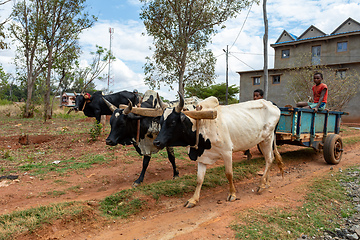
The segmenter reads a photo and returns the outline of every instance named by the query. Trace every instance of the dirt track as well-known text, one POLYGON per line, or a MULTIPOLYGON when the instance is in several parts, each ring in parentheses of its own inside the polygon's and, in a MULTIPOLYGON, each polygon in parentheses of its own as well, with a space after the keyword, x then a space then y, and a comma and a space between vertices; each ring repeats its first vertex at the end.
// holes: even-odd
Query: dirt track
MULTIPOLYGON (((251 179, 235 182, 239 200, 231 203, 225 201, 227 194, 227 185, 213 189, 202 190, 200 202, 195 208, 187 209, 182 206, 192 193, 188 194, 182 198, 162 198, 154 207, 136 216, 126 220, 117 219, 109 221, 98 217, 93 221, 83 221, 79 220, 67 222, 59 221, 30 235, 23 235, 18 239, 215 239, 234 239, 234 233, 228 226, 236 219, 236 215, 249 208, 262 208, 271 206, 282 205, 293 207, 299 204, 306 191, 306 187, 310 180, 329 171, 336 171, 347 166, 360 163, 360 144, 346 146, 342 161, 339 165, 331 166, 325 163, 322 155, 309 151, 289 161, 285 161, 286 168, 284 179, 279 174, 278 168, 274 165, 271 172, 271 187, 259 196, 254 192, 260 179, 260 175, 251 179)), ((56 202, 69 201, 80 201, 91 200, 97 202, 107 196, 124 189, 130 188, 131 184, 137 177, 141 169, 141 157, 124 158, 124 152, 127 148, 117 148, 110 150, 106 148, 103 140, 90 144, 84 140, 86 136, 78 136, 74 142, 74 136, 65 134, 56 136, 48 135, 41 135, 28 138, 35 147, 33 151, 50 151, 58 154, 76 157, 83 151, 91 151, 98 154, 107 154, 111 152, 117 156, 116 160, 104 165, 99 165, 79 173, 75 172, 61 176, 53 173, 41 178, 27 174, 21 173, 18 180, 12 181, 4 180, 0 182, 0 214, 56 202), (66 194, 54 197, 45 193, 64 190, 66 194), (81 186, 77 191, 65 190, 75 186, 81 186), (56 180, 65 182, 64 185, 55 184, 56 180)), ((145 184, 166 179, 171 179, 172 173, 169 163, 152 160, 145 177, 145 184)), ((21 148, 16 134, 8 137, 0 137, 1 148, 15 150, 21 148)), ((196 164, 192 162, 178 159, 177 163, 181 175, 196 173, 196 164)), ((281 146, 280 153, 302 149, 296 146, 281 146)), ((246 161, 246 157, 241 152, 232 154, 234 161, 246 161)), ((254 157, 260 157, 257 148, 250 149, 254 157)), ((48 156, 46 161, 55 161, 57 157, 52 158, 48 156)), ((223 165, 220 160, 216 165, 223 165)), ((93 212, 87 213, 91 216, 93 212)))

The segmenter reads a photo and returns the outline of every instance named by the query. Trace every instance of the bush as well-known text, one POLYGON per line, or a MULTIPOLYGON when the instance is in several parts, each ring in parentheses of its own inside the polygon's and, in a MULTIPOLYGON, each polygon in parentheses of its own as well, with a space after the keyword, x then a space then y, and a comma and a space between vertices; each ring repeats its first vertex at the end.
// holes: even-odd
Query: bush
POLYGON ((90 134, 91 138, 92 141, 96 141, 98 136, 101 134, 102 126, 102 124, 101 123, 97 123, 96 119, 95 122, 93 126, 90 130, 90 134))
POLYGON ((3 105, 1 106, 6 105, 11 105, 12 103, 12 102, 6 99, 0 99, 0 105, 3 105))

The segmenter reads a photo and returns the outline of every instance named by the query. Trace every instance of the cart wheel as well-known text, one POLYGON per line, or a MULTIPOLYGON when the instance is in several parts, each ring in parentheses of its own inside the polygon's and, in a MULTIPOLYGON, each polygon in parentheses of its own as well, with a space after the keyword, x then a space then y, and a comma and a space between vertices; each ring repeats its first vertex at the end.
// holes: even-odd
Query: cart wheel
POLYGON ((323 149, 323 153, 325 161, 329 164, 338 164, 340 161, 342 157, 343 149, 343 145, 342 140, 340 136, 336 134, 329 134, 325 139, 325 141, 323 149))

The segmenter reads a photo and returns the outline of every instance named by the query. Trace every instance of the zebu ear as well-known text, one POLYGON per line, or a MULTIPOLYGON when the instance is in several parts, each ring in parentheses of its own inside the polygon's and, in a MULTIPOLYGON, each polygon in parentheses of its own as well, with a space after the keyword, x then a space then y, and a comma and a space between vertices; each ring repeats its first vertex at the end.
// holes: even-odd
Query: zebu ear
POLYGON ((118 108, 112 104, 103 97, 102 98, 111 111, 113 112, 118 108))
POLYGON ((132 107, 132 103, 128 98, 129 102, 128 107, 124 109, 123 113, 124 115, 128 115, 131 111, 133 106, 132 107))
POLYGON ((178 113, 180 113, 182 110, 184 106, 184 97, 179 93, 181 92, 178 92, 180 99, 179 104, 175 107, 175 111, 178 113))
POLYGON ((180 114, 180 118, 181 122, 184 122, 187 117, 185 114, 180 114))

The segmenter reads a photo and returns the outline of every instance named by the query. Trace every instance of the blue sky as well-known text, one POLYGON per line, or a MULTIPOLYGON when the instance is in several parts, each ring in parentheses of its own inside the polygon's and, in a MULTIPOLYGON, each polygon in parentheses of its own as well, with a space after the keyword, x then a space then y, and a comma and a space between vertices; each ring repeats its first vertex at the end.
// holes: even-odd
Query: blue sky
MULTIPOLYGON (((145 57, 153 55, 149 49, 152 44, 152 38, 142 35, 145 31, 143 24, 139 17, 141 6, 139 0, 87 0, 88 12, 97 16, 98 20, 92 28, 87 30, 81 35, 80 42, 83 53, 81 59, 82 65, 87 65, 91 59, 90 52, 95 50, 95 45, 100 45, 109 49, 110 41, 109 28, 115 28, 112 43, 112 50, 116 58, 111 67, 111 77, 110 90, 116 91, 137 89, 141 92, 145 92, 148 88, 143 82, 144 76, 142 68, 145 62, 145 57)), ((226 22, 227 27, 212 38, 212 42, 208 46, 217 58, 216 72, 217 76, 216 83, 225 82, 226 60, 223 50, 229 45, 229 84, 239 85, 239 76, 236 72, 263 68, 263 39, 264 29, 262 7, 262 2, 258 5, 254 4, 251 8, 243 10, 237 17, 226 22)), ((319 1, 301 0, 294 1, 284 0, 267 0, 267 9, 269 24, 269 45, 275 42, 284 29, 297 36, 301 35, 307 28, 313 25, 328 34, 334 30, 349 17, 360 22, 360 5, 359 1, 337 0, 323 0, 319 1)), ((12 64, 14 56, 14 50, 0 50, 0 63, 7 72, 13 72, 14 68, 12 64)), ((176 100, 177 83, 173 90, 165 86, 158 90, 160 95, 170 100, 176 100)), ((269 46, 269 68, 273 67, 274 50, 269 46)), ((6 7, 0 12, 0 16, 4 17, 11 7, 6 7)), ((107 86, 107 82, 95 81, 99 88, 107 86)), ((103 74, 107 74, 107 69, 103 74)))

